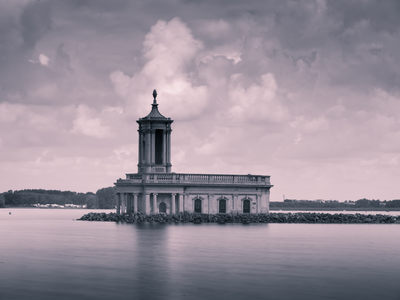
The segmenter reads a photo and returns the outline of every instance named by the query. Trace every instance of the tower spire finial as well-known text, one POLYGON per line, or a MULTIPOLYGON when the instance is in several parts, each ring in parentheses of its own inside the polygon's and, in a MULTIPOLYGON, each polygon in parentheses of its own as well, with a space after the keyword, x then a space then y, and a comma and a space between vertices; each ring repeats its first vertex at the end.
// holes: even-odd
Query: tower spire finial
POLYGON ((154 94, 152 94, 154 99, 153 100, 153 104, 157 104, 156 98, 157 96, 157 92, 154 88, 153 93, 154 94))

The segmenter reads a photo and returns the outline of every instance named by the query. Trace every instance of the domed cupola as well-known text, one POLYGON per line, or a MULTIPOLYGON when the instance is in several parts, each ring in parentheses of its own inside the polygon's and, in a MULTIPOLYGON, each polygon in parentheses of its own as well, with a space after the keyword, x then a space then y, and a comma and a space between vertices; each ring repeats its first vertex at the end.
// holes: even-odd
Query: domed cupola
POLYGON ((138 173, 171 173, 171 161, 170 163, 171 155, 170 147, 171 143, 170 140, 172 119, 164 116, 158 111, 157 94, 156 89, 153 92, 153 99, 152 108, 149 114, 146 116, 137 120, 139 127, 138 131, 139 133, 139 144, 138 173))

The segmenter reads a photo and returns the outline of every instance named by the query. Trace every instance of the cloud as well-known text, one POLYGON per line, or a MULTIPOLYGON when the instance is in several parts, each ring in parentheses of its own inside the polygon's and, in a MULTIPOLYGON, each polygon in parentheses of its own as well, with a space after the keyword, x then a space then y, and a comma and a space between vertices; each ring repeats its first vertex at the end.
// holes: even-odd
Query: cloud
POLYGON ((39 56, 39 60, 40 64, 44 66, 48 66, 50 60, 49 57, 45 56, 47 55, 41 54, 39 56))
POLYGON ((133 76, 129 76, 120 71, 114 71, 110 76, 112 82, 117 93, 127 101, 127 105, 128 113, 133 113, 137 116, 138 111, 143 116, 148 113, 152 89, 157 88, 159 92, 159 103, 162 103, 162 109, 165 114, 172 115, 178 119, 186 119, 196 117, 202 114, 208 102, 208 91, 206 86, 196 83, 196 80, 191 77, 194 71, 190 72, 190 67, 196 68, 196 56, 202 48, 202 43, 194 38, 189 28, 178 17, 168 21, 159 21, 154 25, 146 36, 143 45, 143 55, 145 59, 145 63, 141 70, 133 76))
POLYGON ((321 116, 320 116, 316 118, 308 119, 303 116, 297 116, 294 121, 290 122, 290 126, 298 130, 299 130, 311 133, 317 132, 322 130, 326 130, 330 127, 328 121, 325 117, 321 116))
POLYGON ((71 58, 69 54, 65 51, 64 47, 64 43, 61 43, 57 48, 55 58, 55 63, 59 70, 73 72, 73 70, 71 64, 71 58))
POLYGON ((23 116, 26 111, 23 105, 13 104, 5 102, 1 103, 0 104, 0 122, 3 123, 11 123, 15 122, 18 118, 23 116))
POLYGON ((270 73, 268 73, 261 76, 259 84, 251 84, 247 87, 244 87, 242 78, 244 74, 235 74, 231 76, 231 80, 229 84, 229 88, 228 97, 231 102, 229 111, 231 118, 251 122, 253 121, 264 122, 268 121, 277 122, 285 121, 288 117, 288 112, 285 106, 279 102, 278 87, 274 75, 270 73))
POLYGON ((152 89, 157 88, 160 112, 177 121, 173 123, 173 171, 194 172, 264 173, 272 175, 273 184, 272 199, 280 198, 281 190, 296 197, 346 198, 374 195, 381 198, 397 196, 398 160, 400 133, 399 96, 400 26, 398 1, 324 1, 320 0, 229 2, 203 1, 123 1, 28 1, 0 1, 0 131, 2 142, 0 157, 0 170, 13 170, 2 174, 0 181, 4 190, 29 184, 18 179, 27 174, 36 174, 35 183, 54 187, 70 183, 71 188, 84 191, 109 184, 124 173, 136 170, 136 119, 149 113, 152 89), (84 174, 77 180, 76 173, 84 174))
POLYGON ((202 43, 194 38, 189 28, 178 18, 174 18, 168 22, 164 21, 159 21, 154 25, 146 36, 143 45, 143 51, 144 57, 148 60, 143 69, 143 73, 153 76, 159 77, 163 80, 168 79, 173 79, 176 72, 182 72, 186 66, 194 57, 198 50, 202 49, 202 43), (162 72, 157 71, 162 70, 162 72))
POLYGON ((33 48, 42 37, 50 30, 52 25, 51 14, 51 3, 48 1, 32 1, 26 5, 21 15, 20 20, 22 27, 21 31, 24 44, 26 48, 33 48))
POLYGON ((95 116, 95 112, 88 107, 84 105, 79 105, 77 109, 77 115, 73 123, 73 128, 71 132, 85 135, 90 137, 99 138, 104 138, 110 136, 111 132, 108 126, 103 125, 101 119, 95 116))

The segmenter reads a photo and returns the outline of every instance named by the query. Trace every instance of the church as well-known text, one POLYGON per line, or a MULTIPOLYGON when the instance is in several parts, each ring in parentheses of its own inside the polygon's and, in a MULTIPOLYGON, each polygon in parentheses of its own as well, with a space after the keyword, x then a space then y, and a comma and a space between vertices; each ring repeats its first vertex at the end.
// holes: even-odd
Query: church
POLYGON ((171 157, 171 127, 173 120, 162 115, 158 109, 156 89, 154 90, 152 108, 148 115, 138 120, 138 173, 128 173, 124 179, 118 179, 115 184, 117 195, 117 214, 141 212, 148 215, 161 213, 170 214, 175 214, 184 212, 208 214, 227 213, 248 213, 252 214, 269 212, 270 180, 270 176, 249 174, 245 175, 177 173, 172 172, 171 157))

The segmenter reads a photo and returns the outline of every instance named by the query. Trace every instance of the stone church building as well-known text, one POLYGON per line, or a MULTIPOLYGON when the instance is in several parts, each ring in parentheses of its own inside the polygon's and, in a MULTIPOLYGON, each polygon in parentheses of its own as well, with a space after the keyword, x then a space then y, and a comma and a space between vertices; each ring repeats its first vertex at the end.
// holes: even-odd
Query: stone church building
POLYGON ((146 214, 154 214, 161 213, 172 214, 184 212, 209 214, 226 213, 268 213, 269 209, 270 181, 270 176, 252 175, 202 174, 180 173, 171 172, 171 126, 174 120, 165 117, 159 112, 156 98, 158 93, 154 90, 153 95, 154 99, 150 113, 146 116, 137 120, 139 126, 138 149, 138 173, 127 173, 125 179, 118 179, 115 184, 117 193, 117 213, 131 213, 142 212, 146 214))

